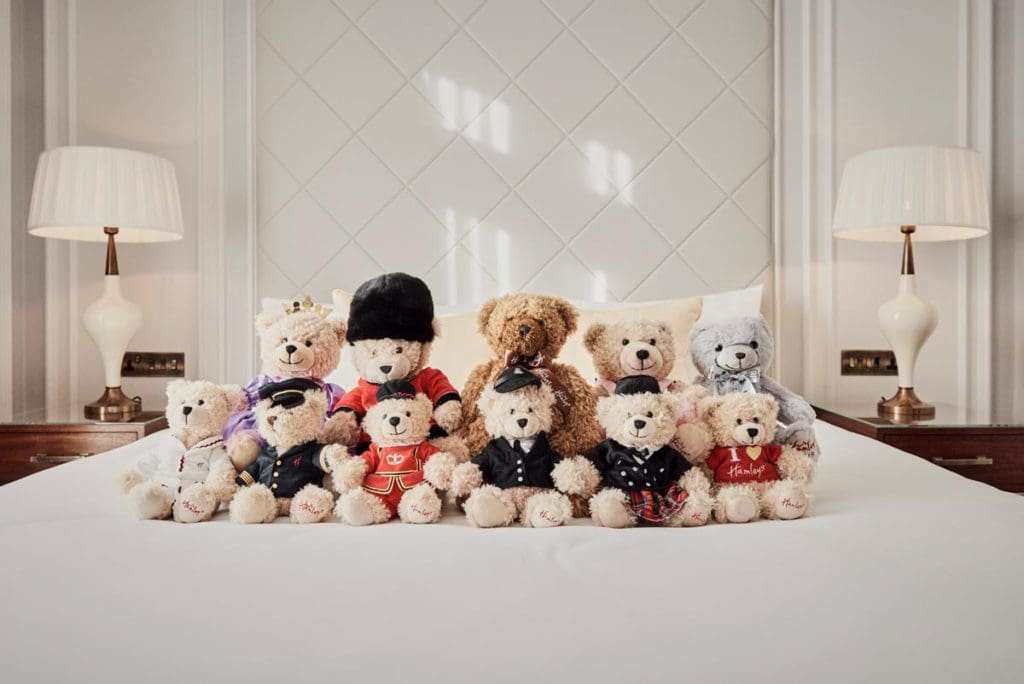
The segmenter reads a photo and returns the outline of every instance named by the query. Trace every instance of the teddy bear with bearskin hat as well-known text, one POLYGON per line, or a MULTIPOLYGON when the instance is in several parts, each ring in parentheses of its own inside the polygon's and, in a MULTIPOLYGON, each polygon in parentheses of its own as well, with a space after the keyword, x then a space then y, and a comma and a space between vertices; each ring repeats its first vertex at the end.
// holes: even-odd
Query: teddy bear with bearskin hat
POLYGON ((565 458, 553 449, 548 439, 555 415, 555 398, 551 388, 524 366, 512 366, 501 373, 492 385, 484 390, 478 402, 488 432, 492 438, 477 456, 455 468, 449 493, 459 498, 469 495, 462 506, 471 525, 484 528, 510 525, 517 517, 523 526, 539 528, 559 526, 573 517, 574 506, 570 496, 578 497, 584 502, 596 490, 600 477, 593 465, 583 457, 565 458))
POLYGON ((291 378, 282 381, 266 383, 259 389, 254 414, 261 444, 257 458, 238 474, 235 481, 240 487, 232 499, 229 508, 231 521, 243 524, 268 523, 280 516, 288 515, 295 523, 317 523, 326 520, 332 514, 334 495, 322 486, 324 477, 334 471, 349 457, 345 447, 335 444, 323 444, 317 440, 327 408, 327 393, 320 383, 308 378, 291 378))
POLYGON ((335 403, 333 423, 344 423, 344 429, 337 431, 360 435, 353 451, 358 455, 368 448, 371 441, 368 430, 359 430, 359 424, 377 401, 377 394, 383 384, 399 380, 409 382, 417 393, 426 396, 432 404, 429 426, 429 439, 438 449, 453 454, 462 461, 468 455, 463 441, 451 435, 462 422, 462 401, 459 392, 442 371, 428 366, 431 345, 438 331, 431 292, 425 282, 418 278, 404 273, 388 273, 363 282, 353 296, 350 306, 346 339, 351 347, 353 362, 360 377, 358 384, 335 403))
MULTIPOLYGON (((340 386, 322 380, 337 368, 346 331, 345 322, 329 318, 330 308, 312 302, 308 296, 302 302, 294 301, 284 306, 282 311, 261 313, 256 318, 256 329, 260 340, 262 371, 244 387, 247 404, 233 415, 223 431, 228 453, 236 469, 242 470, 253 462, 264 444, 258 430, 254 408, 261 399, 261 391, 264 386, 290 379, 309 379, 325 392, 328 411, 345 392, 340 386)), ((328 421, 329 416, 325 412, 318 434, 319 441, 347 443, 352 437, 343 421, 328 421)))
POLYGON ((708 523, 713 504, 708 479, 700 468, 693 467, 671 444, 682 409, 679 397, 672 393, 662 393, 657 380, 649 376, 631 376, 618 381, 613 394, 598 400, 598 419, 609 437, 585 454, 601 475, 604 487, 590 499, 591 517, 597 525, 616 528, 632 527, 637 525, 698 526, 708 523))

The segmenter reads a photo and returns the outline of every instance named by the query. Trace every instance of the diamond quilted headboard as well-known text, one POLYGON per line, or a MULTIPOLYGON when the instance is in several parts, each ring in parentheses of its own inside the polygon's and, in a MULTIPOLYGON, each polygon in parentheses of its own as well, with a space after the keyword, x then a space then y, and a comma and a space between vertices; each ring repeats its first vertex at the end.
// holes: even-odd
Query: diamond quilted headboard
POLYGON ((303 292, 327 302, 334 287, 350 289, 381 271, 404 270, 426 278, 439 305, 473 304, 502 291, 528 289, 584 300, 613 301, 661 299, 741 287, 768 277, 771 268, 770 209, 772 66, 772 0, 294 0, 271 0, 258 6, 256 62, 258 273, 259 295, 288 297, 303 292))

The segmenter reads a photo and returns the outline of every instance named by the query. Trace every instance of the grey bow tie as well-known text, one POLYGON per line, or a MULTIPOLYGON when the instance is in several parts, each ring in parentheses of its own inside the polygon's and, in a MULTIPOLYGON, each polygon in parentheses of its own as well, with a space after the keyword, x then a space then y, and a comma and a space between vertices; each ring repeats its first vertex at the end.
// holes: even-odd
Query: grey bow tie
POLYGON ((738 371, 731 371, 717 366, 712 372, 710 379, 713 384, 714 395, 721 395, 738 392, 749 393, 755 393, 759 392, 760 369, 756 367, 738 371))

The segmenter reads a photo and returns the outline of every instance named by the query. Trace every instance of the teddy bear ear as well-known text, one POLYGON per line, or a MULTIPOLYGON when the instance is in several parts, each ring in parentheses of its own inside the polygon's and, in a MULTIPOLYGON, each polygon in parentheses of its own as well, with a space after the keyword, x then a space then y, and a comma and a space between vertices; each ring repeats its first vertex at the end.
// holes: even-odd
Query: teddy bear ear
POLYGON ((432 330, 435 337, 441 337, 441 326, 439 317, 434 317, 431 324, 432 330))
POLYGON ((262 312, 256 316, 255 324, 258 334, 262 335, 284 315, 283 313, 262 312))
POLYGON ((569 301, 559 298, 553 298, 553 305, 563 320, 566 331, 566 335, 570 335, 576 330, 579 315, 577 310, 569 301))
POLYGON ((220 389, 224 394, 224 396, 228 407, 231 412, 239 411, 247 407, 247 397, 242 387, 232 384, 221 385, 220 389))
POLYGON ((329 323, 331 327, 332 332, 337 336, 339 344, 344 345, 346 339, 347 329, 347 325, 345 321, 338 319, 329 319, 329 323))
POLYGON ((497 396, 497 393, 490 387, 486 387, 481 393, 476 403, 479 410, 483 415, 487 415, 492 407, 497 396))
POLYGON ((484 303, 479 310, 477 318, 478 330, 482 335, 486 333, 487 326, 492 314, 497 307, 499 302, 499 298, 492 298, 484 303))
POLYGON ((167 397, 170 398, 186 387, 187 381, 183 379, 176 379, 167 383, 165 391, 167 397))
POLYGON ((584 346, 587 351, 593 354, 598 348, 602 338, 607 329, 607 325, 600 323, 595 323, 588 328, 584 336, 584 346))
POLYGON ((709 395, 699 399, 696 403, 696 407, 699 415, 703 416, 706 419, 711 419, 715 412, 722 404, 722 398, 719 396, 713 395, 709 395))

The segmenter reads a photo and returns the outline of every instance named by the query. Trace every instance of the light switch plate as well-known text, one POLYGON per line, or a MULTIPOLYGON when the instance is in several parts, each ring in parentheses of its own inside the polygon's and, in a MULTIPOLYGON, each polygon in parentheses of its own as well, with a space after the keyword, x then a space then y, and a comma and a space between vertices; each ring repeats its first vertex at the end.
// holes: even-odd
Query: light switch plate
POLYGON ((891 350, 841 350, 841 375, 860 375, 873 376, 898 375, 898 370, 895 357, 891 350))
POLYGON ((185 360, 182 352, 145 352, 127 351, 124 356, 122 363, 121 373, 123 377, 184 377, 185 360))

